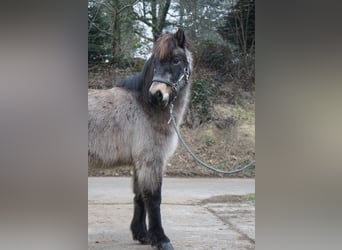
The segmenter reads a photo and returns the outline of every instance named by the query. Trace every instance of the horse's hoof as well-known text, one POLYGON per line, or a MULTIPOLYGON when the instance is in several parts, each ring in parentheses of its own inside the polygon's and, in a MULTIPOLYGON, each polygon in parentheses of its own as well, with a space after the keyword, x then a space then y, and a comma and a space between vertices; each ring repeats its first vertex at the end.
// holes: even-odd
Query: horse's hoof
POLYGON ((171 243, 169 242, 165 242, 158 245, 158 250, 174 250, 174 249, 171 243))
POLYGON ((136 240, 140 242, 141 244, 146 245, 151 244, 151 241, 147 234, 143 234, 145 233, 142 234, 138 234, 133 236, 133 240, 136 240))
POLYGON ((137 239, 142 245, 147 245, 151 244, 150 238, 146 236, 147 237, 144 237, 137 239))

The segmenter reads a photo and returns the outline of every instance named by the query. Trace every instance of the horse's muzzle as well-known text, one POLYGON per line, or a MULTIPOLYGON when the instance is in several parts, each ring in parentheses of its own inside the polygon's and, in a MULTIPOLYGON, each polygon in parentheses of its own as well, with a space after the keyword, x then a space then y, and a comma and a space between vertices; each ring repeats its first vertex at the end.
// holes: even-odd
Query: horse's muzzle
POLYGON ((170 100, 170 97, 172 92, 172 88, 166 84, 162 82, 154 81, 151 86, 149 90, 149 96, 150 102, 156 105, 163 106, 163 107, 167 106, 170 100))

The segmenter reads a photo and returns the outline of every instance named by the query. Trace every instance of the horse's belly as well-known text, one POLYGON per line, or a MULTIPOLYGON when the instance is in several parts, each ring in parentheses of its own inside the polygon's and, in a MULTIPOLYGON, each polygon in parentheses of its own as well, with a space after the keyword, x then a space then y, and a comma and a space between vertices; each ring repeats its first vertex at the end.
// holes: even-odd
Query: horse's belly
POLYGON ((130 164, 132 160, 132 132, 134 128, 134 123, 129 119, 135 116, 130 112, 129 105, 122 100, 127 100, 129 104, 133 104, 132 98, 122 98, 122 95, 128 95, 125 91, 118 90, 115 92, 112 90, 93 91, 92 90, 88 96, 88 150, 90 154, 105 163, 111 163, 111 165, 126 164, 130 164))

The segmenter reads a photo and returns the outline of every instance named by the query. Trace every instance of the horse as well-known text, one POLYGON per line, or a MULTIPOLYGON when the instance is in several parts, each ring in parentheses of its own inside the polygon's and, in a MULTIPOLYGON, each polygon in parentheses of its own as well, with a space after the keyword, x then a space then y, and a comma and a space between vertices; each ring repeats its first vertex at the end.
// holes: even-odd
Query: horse
POLYGON ((131 165, 133 169, 134 212, 130 227, 134 239, 143 244, 148 244, 163 250, 171 250, 173 247, 162 226, 160 209, 161 201, 161 192, 163 173, 167 162, 176 150, 178 139, 173 127, 169 122, 171 106, 179 128, 190 98, 192 63, 193 59, 190 50, 190 42, 181 28, 174 33, 166 33, 160 36, 154 43, 151 55, 145 63, 141 72, 132 77, 120 81, 113 88, 104 90, 88 89, 88 164, 109 164, 110 166, 131 165), (148 228, 145 222, 148 215, 148 228))

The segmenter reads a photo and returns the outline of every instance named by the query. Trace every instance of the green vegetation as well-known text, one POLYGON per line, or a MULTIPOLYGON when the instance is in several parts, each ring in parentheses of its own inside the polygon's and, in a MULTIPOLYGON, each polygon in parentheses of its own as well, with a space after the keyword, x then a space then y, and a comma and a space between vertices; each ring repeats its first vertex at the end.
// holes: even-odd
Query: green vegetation
POLYGON ((256 200, 256 196, 255 193, 250 193, 252 194, 249 194, 242 196, 242 200, 247 201, 255 201, 256 200))
POLYGON ((218 167, 219 169, 223 169, 228 165, 228 161, 227 160, 223 160, 225 161, 222 161, 218 163, 218 167))
POLYGON ((251 194, 241 195, 222 195, 210 197, 209 199, 204 200, 201 202, 202 204, 213 203, 231 203, 250 202, 254 202, 256 199, 255 193, 249 193, 251 194))
POLYGON ((246 109, 239 105, 234 105, 232 108, 232 117, 235 119, 239 121, 247 121, 248 124, 255 124, 255 114, 254 110, 250 111, 246 110, 246 109))
POLYGON ((195 79, 194 81, 193 79, 192 93, 191 108, 197 110, 197 114, 200 120, 202 121, 206 121, 210 119, 211 117, 211 105, 210 100, 217 92, 217 87, 212 81, 205 79, 195 79))
POLYGON ((205 141, 206 146, 210 147, 211 146, 213 145, 213 141, 211 137, 208 135, 206 135, 204 139, 205 141))

